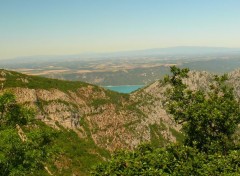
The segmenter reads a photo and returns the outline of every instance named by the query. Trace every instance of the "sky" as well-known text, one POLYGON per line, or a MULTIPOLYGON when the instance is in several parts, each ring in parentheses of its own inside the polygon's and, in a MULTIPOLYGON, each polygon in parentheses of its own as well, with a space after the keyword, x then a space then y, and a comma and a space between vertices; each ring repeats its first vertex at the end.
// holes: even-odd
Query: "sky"
POLYGON ((118 51, 181 46, 240 47, 240 0, 0 0, 0 59, 5 59, 23 56, 42 55, 61 55, 76 54, 92 52, 111 52, 118 51))

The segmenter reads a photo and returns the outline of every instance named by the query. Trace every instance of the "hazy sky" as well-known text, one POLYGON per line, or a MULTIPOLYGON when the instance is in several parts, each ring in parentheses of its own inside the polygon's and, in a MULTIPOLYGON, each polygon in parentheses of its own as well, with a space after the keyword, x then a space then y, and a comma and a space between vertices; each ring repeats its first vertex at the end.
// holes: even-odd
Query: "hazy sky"
POLYGON ((102 52, 154 48, 174 46, 209 46, 240 47, 240 0, 0 0, 0 59, 22 56, 33 55, 68 54, 76 54, 84 52, 102 52))

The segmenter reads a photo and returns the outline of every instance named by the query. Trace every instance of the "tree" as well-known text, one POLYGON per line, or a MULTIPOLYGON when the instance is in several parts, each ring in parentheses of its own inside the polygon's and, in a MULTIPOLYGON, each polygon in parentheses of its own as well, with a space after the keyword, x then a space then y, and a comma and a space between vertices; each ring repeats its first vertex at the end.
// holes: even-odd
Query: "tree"
POLYGON ((117 153, 112 157, 110 161, 97 165, 92 171, 92 175, 97 176, 105 176, 114 175, 119 176, 124 175, 133 176, 137 175, 146 176, 180 176, 178 175, 187 176, 198 176, 221 175, 239 175, 240 173, 239 167, 240 157, 240 151, 230 151, 228 155, 222 155, 217 153, 209 154, 200 151, 196 148, 182 145, 175 144, 173 145, 169 145, 164 148, 155 148, 150 145, 141 145, 133 151, 122 151, 117 153))
POLYGON ((220 76, 215 76, 215 80, 210 86, 210 90, 206 92, 202 90, 193 91, 187 88, 187 86, 183 83, 182 79, 187 77, 188 69, 181 69, 174 66, 170 68, 173 76, 165 78, 165 82, 171 83, 172 87, 168 92, 168 99, 167 108, 169 113, 172 114, 177 123, 182 124, 186 136, 185 140, 185 144, 189 146, 194 146, 202 151, 209 152, 221 151, 221 152, 225 153, 234 146, 232 137, 237 127, 240 122, 240 113, 239 104, 234 96, 233 89, 229 87, 226 83, 227 75, 220 76))
POLYGON ((168 92, 167 108, 177 122, 182 125, 186 136, 185 141, 185 145, 178 144, 172 144, 159 148, 148 145, 142 145, 133 151, 122 151, 117 153, 108 161, 98 165, 93 169, 92 174, 97 176, 108 175, 141 175, 152 176, 171 175, 175 176, 180 175, 209 176, 207 175, 240 175, 239 165, 240 161, 240 150, 234 147, 232 137, 240 120, 240 115, 239 104, 235 98, 233 93, 233 89, 226 85, 227 76, 215 76, 215 80, 210 87, 209 91, 205 91, 200 90, 192 91, 183 83, 183 78, 187 78, 189 70, 175 67, 171 67, 172 76, 167 76, 165 79, 166 83, 170 83, 172 86, 168 92))
POLYGON ((13 94, 9 93, 4 93, 4 94, 0 96, 0 125, 9 125, 14 126, 17 124, 22 125, 26 125, 30 120, 34 118, 34 111, 31 109, 25 107, 18 104, 17 103, 13 94))
POLYGON ((47 159, 50 155, 50 153, 47 148, 47 147, 52 141, 55 135, 55 133, 51 130, 46 130, 44 131, 40 128, 33 128, 38 125, 34 120, 34 112, 30 109, 22 106, 17 103, 13 94, 9 93, 6 93, 0 96, 0 175, 4 176, 13 175, 19 176, 24 175, 38 175, 39 171, 44 170, 44 164, 47 159), (25 129, 26 132, 23 134, 19 134, 19 129, 25 129), (21 139, 21 135, 25 135, 26 140, 21 139), (29 130, 26 128, 30 128, 29 130))

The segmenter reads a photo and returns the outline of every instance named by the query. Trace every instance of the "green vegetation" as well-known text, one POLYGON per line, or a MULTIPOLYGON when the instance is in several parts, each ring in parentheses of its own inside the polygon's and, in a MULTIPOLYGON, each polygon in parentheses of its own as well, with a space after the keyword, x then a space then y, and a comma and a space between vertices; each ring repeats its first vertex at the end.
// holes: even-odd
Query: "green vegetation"
POLYGON ((180 132, 175 130, 175 129, 170 127, 169 130, 173 135, 174 136, 176 137, 176 141, 179 141, 177 142, 182 143, 184 141, 184 137, 183 133, 180 132))
POLYGON ((103 163, 95 167, 93 171, 92 170, 92 175, 98 176, 121 175, 136 176, 134 175, 151 176, 198 176, 221 175, 227 175, 236 176, 240 174, 240 169, 239 165, 240 161, 240 150, 233 150, 228 153, 228 155, 222 155, 218 153, 211 154, 207 155, 206 153, 202 152, 195 148, 187 146, 174 144, 176 145, 169 145, 165 147, 158 148, 150 145, 143 145, 139 146, 136 150, 132 151, 121 151, 115 154, 109 162, 103 163))
POLYGON ((161 124, 160 128, 157 124, 152 124, 154 125, 150 125, 151 140, 151 144, 154 146, 165 146, 163 145, 167 144, 168 141, 162 136, 161 132, 167 128, 163 125, 165 124, 161 124))
MULTIPOLYGON (((58 124, 61 130, 54 129, 46 125, 42 122, 34 119, 34 112, 30 109, 22 106, 16 103, 15 98, 11 93, 6 93, 0 96, 0 171, 0 175, 4 176, 13 175, 19 176, 32 175, 38 175, 40 176, 49 175, 48 171, 45 168, 47 167, 50 172, 54 175, 72 175, 73 173, 77 175, 89 175, 89 169, 92 165, 104 160, 104 159, 109 157, 109 153, 107 151, 96 146, 94 142, 89 135, 86 139, 80 139, 78 135, 74 131, 63 128, 58 124)), ((81 122, 84 128, 88 128, 82 120, 81 122)))
MULTIPOLYGON (((97 146, 94 142, 91 136, 91 132, 97 130, 93 125, 90 130, 84 117, 80 118, 81 129, 72 130, 66 129, 58 123, 55 123, 60 130, 53 129, 42 122, 34 119, 34 112, 30 109, 16 103, 15 98, 12 94, 6 93, 0 96, 0 175, 49 175, 48 171, 55 175, 89 175, 91 166, 100 163, 92 170, 92 175, 211 175, 240 175, 240 162, 239 135, 236 135, 237 126, 240 122, 240 114, 239 103, 233 93, 233 89, 227 86, 226 81, 227 79, 226 74, 220 77, 216 76, 214 81, 204 93, 202 90, 189 90, 182 80, 187 77, 189 69, 180 69, 176 67, 171 67, 172 76, 165 77, 165 84, 171 84, 171 88, 168 91, 168 97, 165 103, 168 112, 172 114, 177 123, 182 124, 182 134, 169 127, 169 131, 176 137, 178 142, 175 144, 167 144, 168 141, 164 139, 162 133, 167 127, 162 124, 158 125, 154 124, 149 126, 151 140, 151 144, 140 145, 135 151, 121 151, 115 154, 110 161, 106 161, 110 156, 109 152, 97 146)), ((4 84, 4 88, 21 87, 25 87, 39 89, 58 89, 65 92, 74 91, 83 86, 88 86, 89 84, 78 82, 63 81, 24 75, 13 72, 7 72, 4 84)), ((145 101, 141 102, 137 102, 131 101, 129 95, 106 90, 93 86, 92 92, 97 94, 90 94, 88 104, 97 108, 107 104, 113 104, 117 112, 122 109, 139 115, 139 117, 145 117, 141 110, 137 108, 137 104, 144 103, 149 104, 154 97, 145 96, 145 101), (98 96, 100 91, 101 97, 98 96)), ((134 132, 134 124, 139 122, 140 118, 125 125, 128 130, 134 132)), ((74 109, 76 105, 62 100, 54 100, 54 102, 58 102, 74 109)), ((37 104, 41 110, 44 105, 52 102, 39 100, 37 104)), ((103 137, 102 142, 106 141, 103 137)))
POLYGON ((185 144, 189 146, 195 147, 202 151, 209 152, 213 152, 220 151, 223 153, 227 153, 230 148, 231 150, 234 146, 233 139, 233 135, 235 132, 240 121, 240 111, 239 104, 235 98, 233 93, 233 89, 228 87, 226 84, 227 76, 223 75, 222 77, 216 76, 214 83, 210 86, 210 90, 206 92, 201 91, 203 90, 192 91, 188 89, 186 85, 182 82, 182 78, 187 77, 188 69, 180 69, 176 67, 171 67, 172 76, 170 79, 168 76, 165 80, 170 82, 173 87, 169 92, 168 110, 174 117, 177 122, 178 123, 183 125, 183 130, 186 136, 185 140, 185 144))
POLYGON ((0 143, 0 172, 2 176, 13 175, 19 176, 24 175, 43 175, 46 159, 52 155, 48 147, 52 142, 54 135, 53 131, 50 130, 46 131, 42 131, 41 129, 33 128, 24 134, 22 130, 24 128, 29 128, 33 125, 33 121, 34 113, 29 109, 23 107, 17 104, 13 95, 9 93, 6 93, 0 96, 0 136, 1 134, 0 143))
POLYGON ((102 105, 109 103, 110 101, 106 99, 101 99, 97 98, 99 99, 93 99, 93 102, 92 100, 91 105, 95 107, 96 108, 102 105))
MULTIPOLYGON (((6 71, 6 77, 5 75, 6 80, 4 82, 4 88, 11 88, 20 87, 34 89, 43 89, 48 90, 53 89, 57 89, 66 93, 68 93, 68 91, 75 91, 79 96, 84 98, 84 95, 82 95, 78 92, 76 92, 79 88, 83 87, 92 86, 92 89, 94 93, 96 93, 102 91, 103 89, 95 85, 92 85, 84 82, 76 81, 70 81, 55 79, 46 78, 37 76, 31 76, 12 71, 6 71)), ((124 101, 128 101, 129 99, 129 94, 125 94, 112 91, 108 90, 103 90, 106 94, 106 98, 98 98, 92 97, 93 101, 89 103, 95 107, 110 103, 116 104, 118 106, 122 106, 122 102, 124 101)))
POLYGON ((125 94, 116 92, 114 91, 106 90, 106 94, 108 98, 109 97, 110 98, 110 102, 117 105, 122 106, 122 102, 130 100, 129 99, 129 94, 125 94))
POLYGON ((6 75, 6 80, 4 83, 4 87, 6 88, 21 87, 25 87, 35 89, 48 89, 46 90, 53 89, 58 89, 64 92, 66 92, 70 90, 72 91, 76 91, 78 88, 83 87, 85 87, 89 85, 91 85, 86 83, 77 81, 73 82, 73 81, 60 80, 56 79, 52 79, 36 76, 29 76, 16 72, 11 71, 11 72, 8 71, 6 75))
POLYGON ((63 130, 59 132, 57 138, 53 141, 52 148, 55 148, 58 152, 58 154, 53 158, 48 160, 49 165, 51 166, 50 169, 54 174, 55 175, 72 175, 73 173, 77 175, 89 175, 89 170, 94 164, 102 162, 105 158, 109 158, 109 154, 107 151, 96 146, 93 140, 89 139, 80 139, 78 135, 73 131, 68 131, 63 129, 63 130))
MULTIPOLYGON (((164 175, 192 175, 197 176, 220 175, 240 175, 240 152, 239 147, 236 143, 237 138, 233 138, 235 132, 240 121, 240 114, 239 103, 234 96, 232 88, 229 88, 225 83, 227 79, 226 74, 221 77, 216 76, 215 80, 208 91, 204 92, 200 90, 193 91, 188 89, 181 79, 187 77, 189 69, 180 69, 175 66, 171 68, 172 76, 165 77, 165 82, 171 84, 172 88, 167 92, 169 96, 166 105, 168 110, 173 116, 177 123, 182 124, 182 129, 185 135, 183 144, 178 143, 161 147, 157 140, 161 140, 156 137, 158 131, 157 126, 151 126, 151 136, 155 141, 155 146, 151 144, 139 146, 135 151, 122 151, 115 154, 110 161, 98 165, 93 169, 92 174, 97 176, 108 175, 145 175, 149 176, 164 175)), ((171 129, 170 131, 175 132, 171 129)))

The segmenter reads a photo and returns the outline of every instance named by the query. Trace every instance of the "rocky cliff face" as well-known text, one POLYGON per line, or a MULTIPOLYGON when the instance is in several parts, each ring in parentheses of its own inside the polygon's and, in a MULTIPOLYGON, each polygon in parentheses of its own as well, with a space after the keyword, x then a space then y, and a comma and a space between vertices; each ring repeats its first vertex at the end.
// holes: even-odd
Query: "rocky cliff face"
MULTIPOLYGON (((42 80, 38 77, 28 76, 3 70, 0 70, 0 92, 10 91, 15 94, 18 102, 31 107, 36 111, 36 118, 57 129, 65 128, 73 130, 77 133, 80 138, 92 138, 96 145, 107 149, 111 151, 122 148, 132 149, 142 142, 157 142, 163 144, 170 141, 175 142, 181 135, 180 131, 181 127, 176 124, 170 115, 167 114, 164 108, 163 103, 165 99, 165 91, 169 86, 165 85, 158 81, 130 95, 119 94, 93 85, 76 83, 47 79, 42 80)), ((198 88, 207 89, 214 76, 206 72, 190 72, 188 79, 184 80, 189 87, 194 90, 198 88)), ((236 94, 240 96, 240 71, 236 71, 229 74, 229 82, 234 86, 236 94)))
MULTIPOLYGON (((146 120, 148 124, 156 124, 163 123, 168 130, 162 131, 164 137, 171 141, 175 141, 177 136, 172 135, 175 130, 179 132, 182 126, 177 125, 169 114, 165 111, 164 104, 166 100, 166 90, 171 87, 165 84, 161 81, 157 81, 150 85, 132 94, 131 95, 131 99, 136 102, 136 106, 147 116, 146 120)), ((200 72, 196 71, 190 71, 187 78, 182 81, 187 85, 189 89, 194 90, 200 89, 205 91, 209 90, 210 86, 214 80, 214 75, 204 71, 200 72)), ((240 98, 240 70, 236 70, 228 74, 228 81, 229 85, 233 87, 237 98, 240 98)))
MULTIPOLYGON (((126 148, 131 149, 143 142, 148 142, 154 139, 160 139, 164 143, 170 141, 176 141, 176 139, 169 128, 178 131, 179 127, 175 126, 174 122, 167 116, 165 111, 159 105, 157 101, 152 105, 150 101, 147 107, 137 106, 134 97, 109 91, 102 88, 91 85, 81 85, 74 90, 61 90, 57 88, 42 88, 32 87, 34 78, 13 72, 2 70, 0 73, 1 92, 10 91, 14 93, 18 102, 31 107, 36 111, 36 118, 55 128, 60 129, 62 127, 73 130, 78 134, 80 138, 92 138, 97 145, 111 151, 122 148, 126 148), (17 80, 18 84, 12 84, 10 83, 17 80)), ((45 80, 49 81, 50 79, 45 80)))

